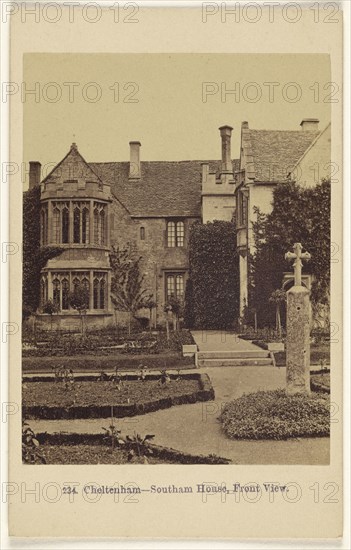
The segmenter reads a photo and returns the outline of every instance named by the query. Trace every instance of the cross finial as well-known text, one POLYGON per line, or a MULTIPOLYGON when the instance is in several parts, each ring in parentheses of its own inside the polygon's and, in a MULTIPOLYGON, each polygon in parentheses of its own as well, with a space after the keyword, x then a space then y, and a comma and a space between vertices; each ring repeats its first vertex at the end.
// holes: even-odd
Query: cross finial
POLYGON ((294 269, 294 282, 295 286, 301 286, 301 282, 302 268, 303 264, 302 263, 302 259, 306 260, 306 261, 310 260, 311 256, 307 251, 302 254, 302 243, 295 243, 293 248, 294 252, 288 252, 284 255, 286 260, 295 260, 293 265, 294 269))

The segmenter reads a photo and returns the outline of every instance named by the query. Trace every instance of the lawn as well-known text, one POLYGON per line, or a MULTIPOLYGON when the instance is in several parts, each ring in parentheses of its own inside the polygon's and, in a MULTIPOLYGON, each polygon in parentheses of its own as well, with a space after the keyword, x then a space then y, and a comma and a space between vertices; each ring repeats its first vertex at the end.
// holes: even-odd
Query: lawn
POLYGON ((47 406, 55 407, 88 406, 125 405, 131 403, 136 403, 140 404, 160 399, 193 393, 200 389, 199 380, 183 378, 177 380, 173 379, 166 384, 161 384, 159 380, 149 380, 143 381, 131 380, 123 381, 121 385, 110 381, 79 381, 71 383, 66 386, 63 382, 24 382, 22 388, 22 398, 24 406, 47 406))

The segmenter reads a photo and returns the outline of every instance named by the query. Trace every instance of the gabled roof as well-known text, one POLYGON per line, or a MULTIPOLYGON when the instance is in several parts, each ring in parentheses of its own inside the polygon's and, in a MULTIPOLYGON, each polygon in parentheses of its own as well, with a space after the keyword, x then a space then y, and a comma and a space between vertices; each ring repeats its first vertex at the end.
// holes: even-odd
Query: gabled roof
POLYGON ((247 129, 246 136, 249 142, 249 147, 251 151, 255 176, 255 181, 266 182, 278 182, 285 181, 288 175, 297 162, 320 133, 319 131, 305 131, 299 130, 295 131, 275 130, 261 130, 247 129))
MULTIPOLYGON (((209 164, 210 172, 219 172, 221 161, 211 161, 158 161, 141 162, 141 178, 137 180, 129 180, 129 162, 94 163, 90 163, 90 167, 96 172, 103 181, 111 186, 111 191, 114 195, 124 206, 132 216, 141 217, 179 217, 183 216, 192 217, 201 217, 201 193, 202 187, 201 183, 202 171, 201 164, 205 162, 209 164)), ((238 161, 233 161, 233 170, 237 169, 238 161)))
POLYGON ((102 184, 102 181, 92 168, 78 151, 77 145, 73 143, 70 148, 69 152, 67 154, 54 168, 44 179, 41 183, 63 183, 65 180, 82 179, 86 181, 89 180, 102 184))

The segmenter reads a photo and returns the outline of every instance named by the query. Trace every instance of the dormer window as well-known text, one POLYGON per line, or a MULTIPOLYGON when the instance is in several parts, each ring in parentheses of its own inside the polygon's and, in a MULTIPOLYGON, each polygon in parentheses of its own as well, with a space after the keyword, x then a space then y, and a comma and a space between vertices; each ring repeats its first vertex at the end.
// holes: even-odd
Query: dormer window
POLYGON ((173 220, 167 222, 167 246, 171 248, 176 247, 184 247, 184 239, 185 233, 184 226, 184 222, 180 220, 173 220))

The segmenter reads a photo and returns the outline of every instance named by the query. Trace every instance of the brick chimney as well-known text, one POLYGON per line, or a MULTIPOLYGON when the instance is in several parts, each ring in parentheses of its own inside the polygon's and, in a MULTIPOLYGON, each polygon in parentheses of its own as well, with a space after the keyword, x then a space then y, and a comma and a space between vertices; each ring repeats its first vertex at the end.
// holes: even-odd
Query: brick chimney
POLYGON ((306 118, 302 120, 300 124, 302 132, 303 131, 312 131, 317 132, 319 129, 318 124, 319 126, 319 120, 314 118, 306 118))
POLYGON ((140 156, 140 151, 141 143, 138 141, 131 141, 130 143, 129 141, 130 149, 130 162, 129 175, 129 179, 140 179, 141 175, 140 156))
POLYGON ((222 142, 222 158, 221 173, 232 173, 233 169, 232 170, 231 153, 231 135, 233 128, 226 125, 219 128, 222 142))
POLYGON ((30 161, 29 164, 29 189, 31 189, 36 186, 40 184, 41 178, 41 163, 37 161, 30 161))

